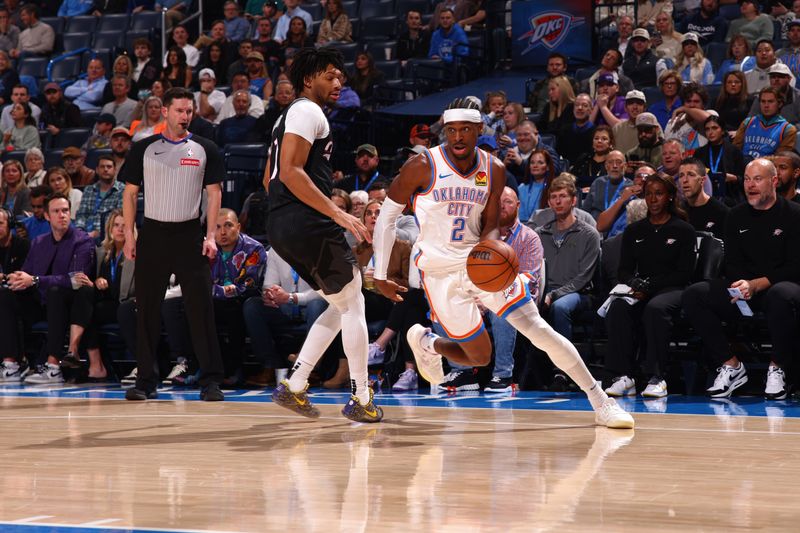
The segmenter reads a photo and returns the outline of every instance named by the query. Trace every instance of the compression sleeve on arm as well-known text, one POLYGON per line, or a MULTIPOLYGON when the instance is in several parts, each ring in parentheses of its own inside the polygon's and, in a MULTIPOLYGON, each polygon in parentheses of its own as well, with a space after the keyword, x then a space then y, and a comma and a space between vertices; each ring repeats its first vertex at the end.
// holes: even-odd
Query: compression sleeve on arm
POLYGON ((389 260, 394 242, 395 242, 396 222, 397 219, 404 209, 404 205, 395 202, 387 197, 381 207, 380 214, 376 223, 373 235, 373 246, 375 261, 374 279, 383 280, 387 280, 387 272, 389 260))

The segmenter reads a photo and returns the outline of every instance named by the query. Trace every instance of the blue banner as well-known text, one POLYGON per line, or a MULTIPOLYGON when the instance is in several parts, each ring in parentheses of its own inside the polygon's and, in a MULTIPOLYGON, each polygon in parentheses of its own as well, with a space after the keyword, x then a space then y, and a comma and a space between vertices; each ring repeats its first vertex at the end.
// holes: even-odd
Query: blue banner
POLYGON ((592 62, 592 34, 591 29, 592 3, 585 0, 536 0, 532 1, 516 1, 512 3, 512 57, 514 66, 546 66, 548 56, 553 52, 560 52, 573 61, 592 62))

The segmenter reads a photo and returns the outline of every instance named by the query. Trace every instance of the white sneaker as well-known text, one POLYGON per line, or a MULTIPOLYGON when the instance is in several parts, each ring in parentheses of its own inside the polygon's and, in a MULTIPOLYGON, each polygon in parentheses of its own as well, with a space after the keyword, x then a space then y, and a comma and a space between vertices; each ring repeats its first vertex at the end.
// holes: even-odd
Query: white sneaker
POLYGON ((162 384, 167 385, 183 385, 185 381, 185 378, 188 374, 188 365, 185 359, 178 358, 180 359, 173 367, 169 374, 162 380, 162 384))
POLYGON ((646 398, 662 398, 668 396, 666 381, 657 376, 653 376, 644 390, 640 395, 646 398))
POLYGON ((785 399, 787 395, 784 371, 779 367, 770 365, 768 369, 765 391, 765 398, 772 400, 780 400, 785 399))
POLYGON ((395 391, 401 391, 418 390, 418 376, 415 370, 409 368, 400 374, 399 378, 392 388, 395 391))
POLYGON ((30 384, 50 384, 63 383, 64 381, 59 365, 47 363, 37 367, 35 372, 25 377, 24 382, 30 384))
POLYGON ((748 380, 744 364, 740 362, 739 367, 735 368, 727 365, 722 365, 718 370, 718 374, 712 386, 707 391, 712 398, 726 398, 730 397, 734 390, 745 384, 748 380))
POLYGON ((442 364, 442 356, 436 352, 424 349, 421 342, 424 336, 434 336, 430 328, 426 328, 418 324, 414 324, 408 331, 406 336, 409 345, 415 357, 418 371, 423 378, 430 383, 432 387, 437 385, 444 380, 444 374, 442 364))
POLYGON ((21 382, 24 376, 25 369, 20 367, 20 366, 17 362, 9 361, 3 361, 0 365, 0 382, 21 382))
POLYGON ((634 396, 636 392, 635 385, 635 381, 627 376, 620 376, 613 379, 612 385, 605 390, 606 394, 612 397, 634 396))
POLYGON ((131 384, 135 384, 138 374, 138 368, 134 366, 133 370, 127 375, 121 379, 121 384, 126 385, 131 384))
POLYGON ((368 347, 369 348, 368 357, 368 366, 379 365, 384 363, 385 351, 380 348, 378 344, 374 343, 370 343, 368 347))
POLYGON ((605 426, 609 428, 620 429, 630 429, 634 428, 634 420, 631 415, 622 409, 613 398, 608 398, 603 404, 595 413, 595 420, 597 425, 605 426))

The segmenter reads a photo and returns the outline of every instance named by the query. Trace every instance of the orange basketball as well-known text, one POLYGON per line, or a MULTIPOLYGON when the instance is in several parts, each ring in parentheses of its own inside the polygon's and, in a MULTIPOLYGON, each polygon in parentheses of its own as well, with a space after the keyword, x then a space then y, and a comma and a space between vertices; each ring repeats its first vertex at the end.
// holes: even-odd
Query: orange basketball
POLYGON ((487 292, 497 292, 502 291, 511 285, 518 273, 519 263, 515 252, 511 246, 501 240, 485 240, 480 242, 470 251, 467 261, 467 273, 471 281, 480 289, 487 292))

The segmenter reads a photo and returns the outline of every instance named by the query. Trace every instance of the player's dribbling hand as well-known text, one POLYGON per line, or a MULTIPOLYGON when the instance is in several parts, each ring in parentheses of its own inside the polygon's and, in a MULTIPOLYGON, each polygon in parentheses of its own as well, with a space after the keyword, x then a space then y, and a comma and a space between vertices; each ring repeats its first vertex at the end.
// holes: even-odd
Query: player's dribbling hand
POLYGON ((212 261, 215 259, 217 252, 217 247, 214 239, 208 239, 206 238, 203 243, 202 254, 207 257, 212 261))
POLYGON ((372 237, 362 222, 357 218, 343 211, 337 209, 337 213, 334 213, 333 220, 337 225, 339 225, 356 237, 358 241, 372 242, 372 237))
POLYGON ((400 294, 408 291, 408 288, 398 284, 391 280, 382 280, 374 279, 375 288, 385 297, 396 302, 400 302, 404 300, 400 294))

